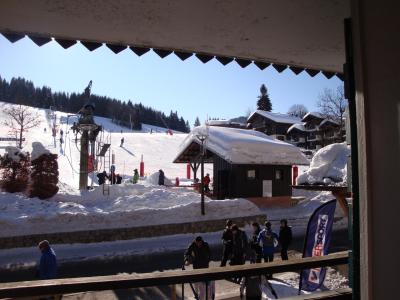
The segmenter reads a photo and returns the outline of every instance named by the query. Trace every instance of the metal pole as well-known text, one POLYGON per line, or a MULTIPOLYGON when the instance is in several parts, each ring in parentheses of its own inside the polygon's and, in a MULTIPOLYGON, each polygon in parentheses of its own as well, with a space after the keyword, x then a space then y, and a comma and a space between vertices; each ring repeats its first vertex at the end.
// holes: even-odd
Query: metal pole
POLYGON ((204 215, 205 215, 205 211, 204 194, 204 155, 203 153, 204 141, 202 141, 202 145, 201 164, 201 214, 204 215))
POLYGON ((88 151, 89 143, 88 132, 87 130, 83 130, 81 137, 81 143, 80 164, 80 170, 79 189, 82 190, 86 190, 88 185, 88 151))

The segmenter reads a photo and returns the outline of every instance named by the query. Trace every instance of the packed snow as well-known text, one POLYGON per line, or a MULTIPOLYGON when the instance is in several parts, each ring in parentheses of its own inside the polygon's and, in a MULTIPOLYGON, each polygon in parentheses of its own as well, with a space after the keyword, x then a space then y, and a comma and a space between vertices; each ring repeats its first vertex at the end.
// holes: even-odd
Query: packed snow
POLYGON ((262 214, 259 208, 245 199, 213 200, 206 198, 205 205, 207 214, 203 217, 200 213, 200 194, 189 188, 172 188, 161 186, 125 183, 125 184, 111 186, 111 197, 105 197, 100 188, 82 193, 73 194, 61 192, 55 196, 49 201, 36 198, 31 199, 19 194, 0 193, 0 219, 1 229, 0 236, 12 236, 42 233, 69 232, 83 230, 113 228, 133 227, 163 224, 179 223, 226 218, 231 218, 258 215, 262 214))
POLYGON ((21 157, 22 156, 26 156, 27 154, 27 152, 21 151, 22 150, 16 147, 11 146, 7 146, 6 148, 5 146, 5 155, 13 161, 18 162, 20 161, 21 157))
POLYGON ((308 159, 301 153, 300 149, 292 145, 273 138, 263 133, 257 131, 233 128, 206 126, 198 126, 193 129, 183 142, 180 148, 180 152, 177 156, 177 159, 181 154, 191 143, 195 142, 201 144, 197 136, 200 134, 208 136, 205 142, 205 147, 210 151, 220 156, 230 163, 239 164, 256 164, 301 165, 309 165, 308 159))
MULTIPOLYGON (((306 228, 307 218, 318 205, 333 198, 329 194, 317 193, 308 195, 305 200, 290 208, 273 208, 263 211, 245 199, 220 200, 214 201, 206 198, 206 216, 200 216, 200 195, 190 187, 192 180, 186 180, 186 165, 173 163, 174 158, 186 144, 196 139, 195 134, 208 129, 204 126, 197 127, 190 135, 173 132, 173 135, 166 134, 164 129, 144 124, 142 132, 134 132, 113 123, 109 119, 95 117, 95 121, 103 126, 106 132, 100 137, 103 141, 111 141, 111 150, 115 157, 116 172, 124 178, 124 184, 111 186, 110 196, 104 196, 95 179, 94 191, 78 191, 79 169, 79 141, 75 145, 75 137, 69 127, 77 120, 65 113, 33 108, 42 119, 42 125, 25 133, 24 151, 32 153, 34 157, 48 151, 58 154, 59 173, 59 193, 49 200, 40 200, 36 198, 28 198, 22 194, 10 194, 0 191, 0 236, 7 236, 92 229, 143 226, 154 224, 187 222, 264 214, 275 224, 281 218, 287 218, 295 225, 294 234, 302 234, 306 228), (128 183, 133 174, 133 169, 139 169, 142 154, 145 165, 145 177, 136 185, 128 183), (172 186, 178 176, 182 185, 189 186, 180 188, 158 186, 158 169, 164 170, 167 185, 172 186), (55 140, 52 136, 51 129, 55 119, 58 132, 55 140), (64 133, 64 142, 61 146, 59 141, 61 128, 64 133), (122 136, 126 142, 120 146, 122 136)), ((219 127, 208 127, 209 138, 206 144, 211 150, 215 149, 229 157, 243 162, 280 160, 288 163, 294 160, 309 163, 298 148, 254 131, 219 127)), ((0 142, 0 155, 9 147, 9 151, 19 150, 13 146, 14 142, 0 142)), ((8 137, 8 128, 2 126, 0 130, 0 136, 8 137)), ((212 173, 212 166, 205 164, 205 173, 212 173)), ((5 119, 4 110, 0 109, 0 119, 5 119)), ((99 171, 106 169, 100 164, 99 171)), ((4 108, 10 104, 0 104, 4 108)))
POLYGON ((350 154, 350 147, 345 143, 335 143, 337 144, 332 144, 318 150, 315 154, 311 162, 309 170, 299 175, 297 179, 297 185, 308 184, 321 184, 328 185, 332 184, 339 185, 345 185, 347 180, 347 161, 350 154))
MULTIPOLYGON (((146 182, 149 184, 154 185, 158 185, 158 182, 160 173, 161 172, 157 171, 146 178, 146 182)), ((171 186, 173 185, 172 180, 166 177, 164 179, 164 184, 167 186, 171 186)))
POLYGON ((39 142, 34 142, 33 141, 32 146, 31 160, 34 160, 41 156, 41 155, 46 154, 50 154, 51 152, 47 149, 39 142))

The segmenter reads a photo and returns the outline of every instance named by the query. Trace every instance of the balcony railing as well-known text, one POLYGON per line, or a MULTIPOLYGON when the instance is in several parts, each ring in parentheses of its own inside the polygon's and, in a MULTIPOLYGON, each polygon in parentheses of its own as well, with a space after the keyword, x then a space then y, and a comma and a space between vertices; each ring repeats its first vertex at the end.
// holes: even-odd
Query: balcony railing
MULTIPOLYGON (((157 273, 147 273, 139 274, 73 278, 6 283, 0 284, 0 298, 9 298, 60 295, 85 292, 90 291, 97 291, 123 289, 180 284, 196 282, 206 282, 214 280, 220 280, 238 277, 252 276, 276 273, 288 272, 311 268, 348 264, 348 252, 344 251, 324 256, 298 259, 268 263, 250 264, 245 265, 214 268, 179 271, 169 271, 157 273)), ((332 292, 325 297, 320 297, 316 299, 351 299, 351 291, 347 290, 344 292, 332 292)), ((305 299, 315 299, 313 298, 302 298, 305 299)))

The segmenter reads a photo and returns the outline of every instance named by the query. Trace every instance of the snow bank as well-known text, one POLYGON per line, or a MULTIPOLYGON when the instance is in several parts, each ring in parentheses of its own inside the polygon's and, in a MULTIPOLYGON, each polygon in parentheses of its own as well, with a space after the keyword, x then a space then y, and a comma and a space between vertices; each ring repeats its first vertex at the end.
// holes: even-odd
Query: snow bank
POLYGON ((263 164, 296 165, 308 165, 310 161, 301 153, 300 149, 292 145, 273 138, 258 131, 233 128, 206 126, 197 126, 192 131, 183 142, 177 159, 183 151, 193 142, 201 144, 197 137, 200 134, 209 136, 204 144, 208 150, 220 156, 231 163, 238 164, 263 164))
POLYGON ((65 232, 96 229, 132 227, 189 222, 227 218, 251 216, 261 214, 259 208, 245 199, 219 200, 212 200, 207 197, 205 202, 206 212, 205 216, 200 215, 200 195, 191 189, 175 188, 169 188, 162 186, 147 186, 139 184, 123 184, 111 186, 111 197, 103 196, 101 187, 92 191, 74 195, 69 193, 65 194, 61 192, 49 200, 43 201, 37 198, 28 198, 20 194, 0 193, 0 236, 9 236, 56 232, 65 232))
POLYGON ((13 146, 7 146, 5 149, 5 155, 15 162, 19 162, 21 158, 21 154, 23 156, 26 156, 28 153, 21 151, 22 150, 18 148, 13 146))
POLYGON ((39 142, 34 142, 33 141, 32 146, 31 160, 34 160, 41 156, 41 155, 46 154, 51 154, 51 152, 43 146, 43 144, 39 142))
POLYGON ((332 144, 318 150, 312 159, 309 170, 302 174, 297 179, 297 185, 306 184, 332 184, 332 182, 337 185, 345 185, 347 180, 347 159, 351 149, 344 143, 338 143, 336 144, 332 144))
MULTIPOLYGON (((146 182, 147 184, 154 185, 158 185, 159 174, 159 170, 158 172, 156 172, 147 177, 146 182)), ((173 184, 171 180, 166 177, 164 179, 164 184, 167 186, 172 186, 173 184)))

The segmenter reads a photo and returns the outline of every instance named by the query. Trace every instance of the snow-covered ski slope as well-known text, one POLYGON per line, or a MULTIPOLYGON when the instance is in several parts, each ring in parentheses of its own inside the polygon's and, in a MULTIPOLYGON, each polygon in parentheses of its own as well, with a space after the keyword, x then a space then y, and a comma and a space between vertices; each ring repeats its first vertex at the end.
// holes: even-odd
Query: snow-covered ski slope
MULTIPOLYGON (((180 145, 187 135, 186 134, 173 131, 173 135, 166 134, 167 129, 142 123, 142 131, 132 131, 125 127, 122 127, 112 123, 110 119, 99 117, 95 117, 95 122, 104 128, 104 134, 99 134, 98 141, 102 135, 102 141, 105 142, 109 139, 111 140, 111 151, 115 156, 115 160, 116 172, 126 178, 130 178, 133 174, 134 169, 139 167, 142 155, 145 163, 145 175, 150 175, 156 172, 160 169, 164 171, 166 176, 174 181, 175 177, 186 178, 186 165, 182 164, 175 164, 172 162, 179 150, 180 145), (124 138, 124 145, 120 147, 121 139, 124 138)), ((60 189, 77 189, 79 181, 79 140, 75 143, 75 136, 70 128, 75 120, 77 120, 76 116, 70 115, 66 113, 55 111, 57 128, 56 147, 52 135, 53 120, 50 110, 29 107, 30 110, 38 114, 41 120, 41 125, 24 133, 25 140, 24 145, 24 150, 30 152, 31 148, 32 142, 41 142, 47 149, 59 155, 58 159, 60 175, 60 189), (60 148, 60 130, 64 131, 64 144, 60 148)), ((4 109, 13 105, 0 102, 0 120, 3 121, 7 119, 4 109)), ((0 127, 0 137, 16 137, 10 133, 10 129, 4 125, 0 127)), ((8 142, 0 141, 0 154, 4 153, 4 148, 8 145, 15 146, 15 142, 8 142)), ((206 165, 206 172, 212 171, 212 165, 206 165)), ((99 171, 104 170, 104 166, 99 162, 99 171)), ((107 165, 105 170, 109 172, 107 165)))

